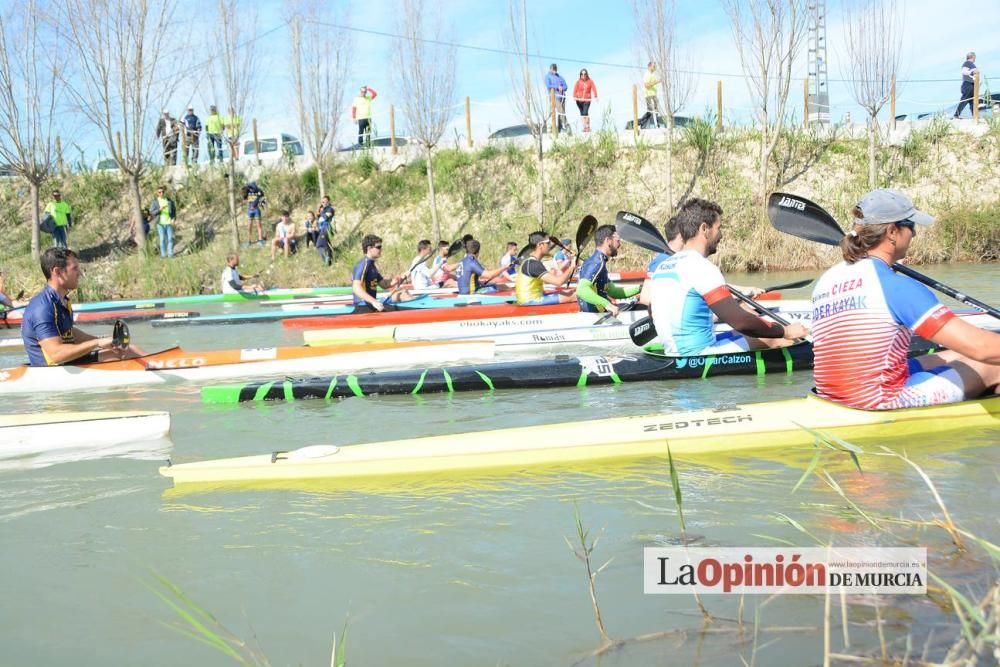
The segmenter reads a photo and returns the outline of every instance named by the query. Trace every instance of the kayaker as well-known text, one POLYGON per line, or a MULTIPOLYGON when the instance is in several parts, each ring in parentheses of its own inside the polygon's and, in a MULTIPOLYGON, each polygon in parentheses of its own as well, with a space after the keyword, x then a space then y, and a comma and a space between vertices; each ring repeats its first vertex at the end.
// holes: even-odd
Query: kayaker
MULTIPOLYGON (((777 323, 769 322, 742 308, 732 295, 720 269, 706 259, 715 252, 722 236, 722 209, 717 203, 694 197, 686 201, 676 216, 677 227, 684 244, 681 250, 659 263, 651 274, 646 292, 657 332, 666 354, 688 356, 737 352, 768 347, 782 347, 808 335, 808 330, 797 322, 785 327, 777 323), (717 333, 713 323, 713 312, 719 321, 731 326, 734 331, 717 333)), ((762 290, 751 290, 751 297, 760 294, 762 290)))
POLYGON ((852 211, 854 225, 841 242, 844 261, 829 269, 817 282, 812 296, 816 391, 819 395, 845 405, 868 409, 894 409, 957 402, 995 391, 1000 380, 1000 335, 974 326, 955 316, 926 286, 890 268, 905 257, 919 226, 931 225, 935 218, 916 209, 911 199, 899 190, 881 189, 867 193, 852 211), (913 333, 949 348, 945 351, 907 361, 907 351, 913 333))
POLYGON ((572 274, 574 267, 573 262, 564 270, 546 268, 542 260, 552 250, 553 244, 548 234, 543 231, 536 231, 529 235, 530 255, 518 265, 515 281, 516 304, 521 305, 548 305, 573 302, 575 298, 574 291, 545 293, 543 286, 547 283, 560 288, 572 274))
POLYGON ((226 265, 222 273, 221 282, 221 289, 222 293, 235 293, 249 291, 256 293, 263 291, 264 288, 258 281, 247 285, 243 282, 256 276, 247 277, 240 274, 238 270, 239 262, 239 255, 236 253, 227 254, 226 265))
POLYGON ((398 290, 394 289, 406 278, 406 273, 395 276, 390 280, 383 277, 377 269, 375 262, 381 256, 383 245, 381 238, 373 234, 366 234, 362 240, 362 248, 364 255, 354 266, 352 277, 353 302, 355 307, 354 312, 361 313, 391 309, 394 302, 413 300, 412 295, 405 290, 398 290), (381 300, 376 297, 378 287, 394 290, 390 295, 381 300))
POLYGON ((417 254, 410 263, 411 268, 409 276, 411 284, 414 289, 431 289, 433 285, 431 270, 427 265, 427 261, 430 257, 431 253, 431 241, 427 239, 418 241, 417 254))
POLYGON ((553 260, 557 269, 564 270, 568 267, 574 264, 574 258, 572 254, 572 240, 568 238, 562 238, 559 242, 563 245, 553 254, 553 260))
POLYGON ((455 270, 455 278, 458 285, 458 293, 463 295, 474 294, 482 289, 483 292, 496 291, 496 286, 484 284, 504 273, 504 268, 500 267, 486 271, 477 258, 482 246, 478 240, 472 239, 466 243, 467 254, 457 266, 455 270))
POLYGON ((452 273, 452 269, 447 262, 450 243, 445 240, 440 240, 438 248, 438 254, 433 260, 431 269, 432 273, 432 280, 439 288, 456 286, 452 273))
POLYGON ((135 346, 115 349, 112 337, 97 337, 86 333, 74 326, 73 311, 67 294, 77 288, 81 273, 77 255, 69 249, 52 247, 46 250, 41 257, 41 269, 47 281, 46 287, 29 302, 24 312, 21 331, 23 343, 31 366, 49 366, 87 363, 137 357, 144 353, 135 346))
POLYGON ((19 300, 20 296, 16 299, 11 299, 6 293, 5 279, 2 271, 0 271, 0 305, 7 309, 11 309, 19 307, 26 304, 28 302, 19 300))
POLYGON ((514 241, 509 241, 506 245, 506 252, 501 257, 499 261, 499 267, 505 271, 508 280, 512 281, 515 279, 517 264, 518 243, 514 241))
POLYGON ((625 288, 618 286, 609 280, 607 265, 608 259, 617 256, 621 244, 621 240, 614 225, 600 225, 594 233, 595 249, 591 256, 584 262, 580 269, 576 294, 581 312, 609 312, 617 317, 620 308, 610 301, 609 297, 620 298, 628 298, 639 293, 641 286, 625 288))

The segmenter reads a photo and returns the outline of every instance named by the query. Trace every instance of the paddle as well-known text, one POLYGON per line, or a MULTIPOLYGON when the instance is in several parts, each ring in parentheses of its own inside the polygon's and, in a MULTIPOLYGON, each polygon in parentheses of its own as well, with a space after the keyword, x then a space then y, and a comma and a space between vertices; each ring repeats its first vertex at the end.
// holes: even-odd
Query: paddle
MULTIPOLYGON (((603 324, 608 321, 617 318, 611 312, 606 313, 596 321, 595 321, 593 326, 598 326, 603 324)), ((633 301, 625 304, 619 308, 619 314, 633 309, 637 302, 633 301)))
MULTIPOLYGON (((446 258, 449 258, 465 245, 463 243, 460 239, 455 241, 449 246, 446 258)), ((407 276, 410 273, 419 265, 430 259, 430 254, 426 257, 420 258, 411 265, 406 273, 407 276)), ((402 288, 403 282, 401 281, 390 293, 385 302, 389 303, 394 295, 402 288)))
MULTIPOLYGON (((820 206, 800 196, 777 192, 768 197, 768 216, 772 225, 778 230, 797 237, 833 246, 839 245, 845 233, 833 217, 820 206)), ((892 269, 1000 320, 1000 310, 933 279, 902 264, 894 263, 892 269)))
POLYGON ((130 341, 130 334, 128 326, 123 320, 119 319, 115 321, 112 335, 113 347, 120 350, 128 348, 130 341))
MULTIPOLYGON (((619 211, 616 217, 616 227, 621 238, 651 251, 670 255, 674 254, 653 224, 638 214, 623 211, 619 211)), ((630 336, 636 345, 643 345, 655 338, 656 332, 650 317, 646 317, 634 322, 629 329, 630 336)), ((750 306, 761 315, 766 315, 783 326, 787 326, 791 323, 742 293, 730 287, 730 291, 736 299, 750 306)))

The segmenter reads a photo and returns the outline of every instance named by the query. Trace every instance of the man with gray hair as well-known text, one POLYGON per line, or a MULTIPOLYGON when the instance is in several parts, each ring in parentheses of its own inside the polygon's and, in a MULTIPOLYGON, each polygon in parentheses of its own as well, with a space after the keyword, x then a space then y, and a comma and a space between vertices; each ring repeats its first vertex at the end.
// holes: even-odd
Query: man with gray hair
POLYGON ((970 51, 962 65, 961 72, 962 79, 961 90, 961 96, 959 104, 954 115, 956 119, 960 117, 965 105, 969 106, 970 112, 975 118, 975 110, 979 100, 974 100, 974 85, 975 77, 978 73, 978 69, 975 64, 976 56, 975 52, 970 51))

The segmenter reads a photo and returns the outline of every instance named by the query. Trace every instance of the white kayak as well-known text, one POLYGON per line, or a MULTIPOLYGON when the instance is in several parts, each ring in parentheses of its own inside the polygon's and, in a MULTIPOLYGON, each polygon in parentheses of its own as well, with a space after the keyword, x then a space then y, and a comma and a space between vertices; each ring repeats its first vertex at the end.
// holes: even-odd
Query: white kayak
POLYGON ((170 429, 170 416, 168 412, 155 411, 115 412, 79 412, 16 414, 0 415, 0 460, 14 459, 52 450, 64 450, 93 447, 107 448, 125 443, 150 441, 165 437, 170 429))

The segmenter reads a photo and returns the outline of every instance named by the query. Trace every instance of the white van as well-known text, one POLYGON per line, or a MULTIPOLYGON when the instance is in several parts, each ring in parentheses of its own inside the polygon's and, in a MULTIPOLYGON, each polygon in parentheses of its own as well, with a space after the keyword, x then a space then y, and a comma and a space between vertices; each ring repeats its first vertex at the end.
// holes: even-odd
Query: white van
POLYGON ((291 163, 293 166, 298 163, 305 154, 301 141, 295 136, 284 133, 258 133, 259 156, 252 136, 244 137, 242 144, 242 149, 237 161, 243 164, 256 165, 259 157, 260 164, 277 166, 291 163))

